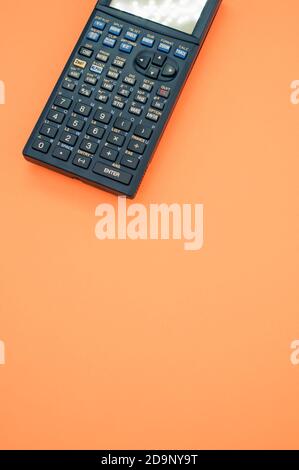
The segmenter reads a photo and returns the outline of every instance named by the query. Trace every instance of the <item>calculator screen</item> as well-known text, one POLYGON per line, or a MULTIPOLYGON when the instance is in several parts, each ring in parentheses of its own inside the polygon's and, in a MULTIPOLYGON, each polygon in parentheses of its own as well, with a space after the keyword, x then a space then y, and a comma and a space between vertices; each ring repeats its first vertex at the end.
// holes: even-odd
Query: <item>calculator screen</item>
POLYGON ((118 9, 156 22, 176 29, 186 33, 192 34, 199 18, 208 0, 112 0, 110 6, 118 9))

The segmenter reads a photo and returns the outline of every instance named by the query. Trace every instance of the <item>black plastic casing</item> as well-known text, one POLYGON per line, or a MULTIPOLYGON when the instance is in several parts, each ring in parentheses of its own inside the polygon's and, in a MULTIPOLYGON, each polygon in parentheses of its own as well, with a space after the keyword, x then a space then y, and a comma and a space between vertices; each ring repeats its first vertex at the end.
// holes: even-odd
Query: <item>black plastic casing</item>
MULTIPOLYGON (((121 194, 131 198, 135 196, 148 165, 155 151, 181 92, 214 19, 222 0, 208 0, 192 34, 187 34, 171 28, 110 7, 110 0, 103 0, 98 2, 87 23, 50 97, 23 151, 24 157, 28 160, 100 188, 117 194, 121 194), (97 174, 92 171, 94 164, 87 170, 72 165, 72 157, 67 161, 61 161, 52 157, 51 152, 47 154, 42 154, 32 148, 33 141, 39 136, 39 130, 45 121, 48 112, 51 108, 54 100, 60 90, 61 84, 74 60, 77 56, 77 52, 84 41, 85 36, 92 25, 95 17, 111 18, 111 22, 120 22, 126 27, 133 26, 141 30, 143 35, 151 33, 162 39, 173 41, 175 45, 168 56, 179 64, 179 72, 174 80, 165 82, 157 80, 154 92, 162 85, 171 86, 171 92, 159 122, 153 123, 142 119, 143 124, 154 128, 153 135, 149 141, 145 153, 141 159, 137 170, 133 171, 126 169, 122 169, 133 176, 131 182, 127 185, 97 174), (176 46, 183 46, 188 47, 189 51, 187 58, 183 60, 173 57, 176 46)), ((136 68, 133 63, 136 56, 135 51, 127 57, 126 74, 131 71, 136 74, 136 68)), ((132 119, 132 115, 128 113, 128 105, 121 115, 124 119, 132 119)), ((76 93, 62 91, 65 96, 75 99, 76 93)), ((155 44, 154 49, 147 52, 157 52, 158 39, 155 44)), ((111 112, 111 104, 101 106, 111 112)), ((81 100, 87 104, 93 98, 81 100)), ((143 81, 145 77, 140 74, 139 81, 143 81)), ((99 109, 97 101, 93 110, 99 109)), ((133 133, 133 128, 128 137, 127 142, 133 133)), ((75 147, 72 155, 76 154, 77 149, 75 147)), ((113 55, 113 50, 109 50, 110 54, 113 55)), ((135 124, 139 124, 138 117, 135 124)), ((110 167, 112 163, 106 162, 110 167)), ((116 56, 120 51, 115 51, 116 56)), ((137 51, 140 52, 140 44, 137 51)), ((103 160, 94 160, 103 162, 103 160)))

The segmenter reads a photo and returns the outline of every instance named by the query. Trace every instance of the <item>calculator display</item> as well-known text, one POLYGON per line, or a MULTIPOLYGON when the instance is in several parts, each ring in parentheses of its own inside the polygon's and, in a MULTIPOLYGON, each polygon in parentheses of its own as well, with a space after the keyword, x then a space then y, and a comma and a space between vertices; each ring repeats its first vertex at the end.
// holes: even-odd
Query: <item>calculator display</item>
POLYGON ((168 26, 186 33, 192 34, 199 18, 208 0, 128 0, 112 0, 110 6, 146 19, 168 26))

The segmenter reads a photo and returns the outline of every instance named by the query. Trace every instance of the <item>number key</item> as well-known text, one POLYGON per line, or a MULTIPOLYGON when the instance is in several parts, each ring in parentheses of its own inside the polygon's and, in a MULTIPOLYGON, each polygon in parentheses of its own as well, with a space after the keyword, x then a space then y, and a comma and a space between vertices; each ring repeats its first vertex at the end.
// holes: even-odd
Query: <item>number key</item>
POLYGON ((66 126, 77 131, 81 132, 85 124, 85 122, 84 120, 71 117, 68 121, 66 126))
POLYGON ((105 129, 102 128, 97 126, 91 125, 90 125, 87 130, 87 135, 92 136, 98 139, 102 139, 105 133, 105 129))
POLYGON ((32 146, 33 149, 43 153, 45 154, 48 153, 49 149, 51 146, 50 142, 49 142, 45 140, 40 139, 36 139, 32 146))
POLYGON ((77 103, 74 109, 74 112, 81 115, 85 117, 88 117, 90 114, 92 107, 88 105, 80 103, 77 103))
POLYGON ((48 112, 47 119, 53 122, 57 122, 55 123, 60 124, 63 122, 65 115, 64 113, 56 111, 52 109, 48 112))
POLYGON ((97 110, 94 117, 95 120, 104 124, 109 124, 110 121, 112 117, 112 114, 101 110, 97 110))
POLYGON ((98 144, 89 140, 85 139, 81 142, 80 149, 91 154, 95 154, 98 148, 98 144))
POLYGON ((48 137, 52 139, 54 139, 59 129, 53 126, 44 124, 40 130, 40 134, 48 137))
POLYGON ((58 96, 57 96, 54 102, 54 105, 60 107, 60 108, 68 110, 70 108, 72 101, 72 100, 61 95, 60 95, 58 96))
POLYGON ((78 138, 77 136, 71 133, 65 132, 63 132, 60 138, 60 141, 73 147, 76 143, 78 138))

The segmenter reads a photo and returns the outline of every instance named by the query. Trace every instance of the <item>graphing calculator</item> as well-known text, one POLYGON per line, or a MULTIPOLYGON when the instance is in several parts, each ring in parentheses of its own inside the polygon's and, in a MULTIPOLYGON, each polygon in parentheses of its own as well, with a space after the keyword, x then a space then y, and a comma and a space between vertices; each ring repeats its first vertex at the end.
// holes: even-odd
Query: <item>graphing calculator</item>
POLYGON ((184 84, 188 76, 222 0, 103 0, 98 2, 24 149, 24 155, 26 159, 116 194, 134 197, 164 130, 184 84))

